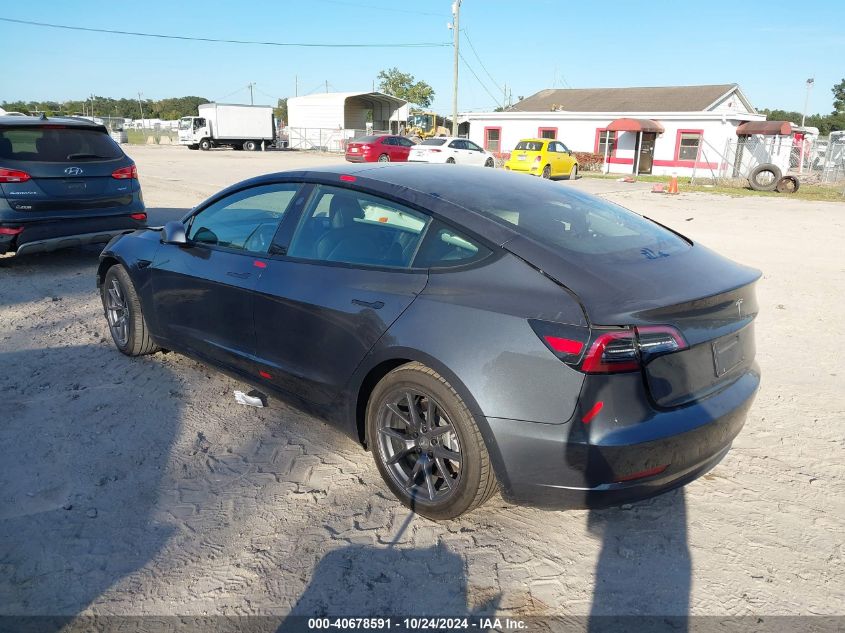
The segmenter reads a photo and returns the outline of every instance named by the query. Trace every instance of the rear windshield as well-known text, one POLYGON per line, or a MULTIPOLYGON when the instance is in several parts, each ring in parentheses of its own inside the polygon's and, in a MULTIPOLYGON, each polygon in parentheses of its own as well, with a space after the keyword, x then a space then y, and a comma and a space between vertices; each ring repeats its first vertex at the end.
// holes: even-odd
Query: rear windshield
POLYGON ((359 143, 374 143, 382 137, 372 135, 374 136, 366 136, 352 139, 352 142, 359 143))
POLYGON ((421 145, 440 146, 446 142, 447 138, 432 138, 430 139, 424 140, 420 143, 421 145))
POLYGON ((542 151, 544 143, 536 141, 521 141, 516 144, 515 150, 534 151, 542 151))
POLYGON ((0 159, 37 162, 53 162, 109 160, 120 158, 124 155, 120 148, 105 132, 86 129, 53 127, 49 128, 28 127, 24 128, 8 128, 0 129, 0 159))
POLYGON ((499 222, 516 227, 519 232, 549 247, 582 254, 609 255, 634 255, 657 259, 689 248, 688 242, 669 230, 641 216, 608 201, 549 183, 540 183, 534 180, 524 185, 515 180, 516 185, 507 189, 499 188, 486 201, 474 200, 473 209, 499 222))

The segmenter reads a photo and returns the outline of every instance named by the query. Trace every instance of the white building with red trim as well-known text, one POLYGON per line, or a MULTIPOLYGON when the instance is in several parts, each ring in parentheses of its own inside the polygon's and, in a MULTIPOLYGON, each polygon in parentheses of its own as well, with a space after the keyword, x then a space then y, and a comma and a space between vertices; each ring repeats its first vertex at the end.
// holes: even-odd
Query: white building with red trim
POLYGON ((573 151, 598 153, 606 157, 605 172, 623 174, 690 175, 695 171, 717 170, 727 159, 724 154, 736 145, 738 125, 751 121, 765 121, 765 115, 758 114, 737 84, 697 86, 545 90, 520 101, 503 112, 468 112, 461 115, 461 123, 469 122, 469 138, 493 153, 507 155, 520 140, 528 138, 557 138, 573 151))

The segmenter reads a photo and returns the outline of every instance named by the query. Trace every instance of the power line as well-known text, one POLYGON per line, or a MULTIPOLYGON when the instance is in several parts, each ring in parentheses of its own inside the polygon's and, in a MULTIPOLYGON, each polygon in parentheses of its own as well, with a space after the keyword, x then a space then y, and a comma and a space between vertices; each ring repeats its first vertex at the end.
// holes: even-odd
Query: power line
POLYGON ((484 71, 498 90, 504 92, 504 90, 492 76, 489 72, 481 59, 470 38, 467 31, 463 29, 463 32, 469 45, 479 62, 479 63, 484 71))
POLYGON ((494 95, 490 91, 484 83, 479 77, 463 56, 463 55, 459 53, 460 58, 463 62, 467 68, 476 79, 481 86, 493 100, 497 106, 502 107, 502 105, 494 95))
POLYGON ((347 2, 339 0, 321 0, 324 2, 340 5, 358 8, 363 8, 389 12, 440 17, 445 17, 445 14, 439 13, 420 11, 387 7, 382 7, 352 2, 347 2))
POLYGON ((0 21, 11 23, 76 31, 103 33, 117 35, 124 35, 162 39, 216 43, 286 47, 325 48, 423 48, 450 47, 452 43, 398 43, 394 44, 358 43, 304 43, 224 39, 161 34, 127 31, 56 24, 0 17, 0 21))

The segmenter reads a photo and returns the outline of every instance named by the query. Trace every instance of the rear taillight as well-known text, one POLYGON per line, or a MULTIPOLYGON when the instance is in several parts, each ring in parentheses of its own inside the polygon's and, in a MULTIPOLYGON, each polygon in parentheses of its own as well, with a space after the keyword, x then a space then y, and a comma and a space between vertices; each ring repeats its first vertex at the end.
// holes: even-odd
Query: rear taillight
POLYGON ((12 169, 0 168, 0 183, 20 183, 25 182, 31 179, 30 175, 24 171, 12 169))
POLYGON ((538 155, 535 159, 535 160, 533 161, 538 163, 542 161, 542 156, 538 155))
POLYGON ((688 349, 688 345, 679 331, 672 327, 663 325, 610 329, 590 329, 583 327, 529 320, 531 327, 544 343, 560 360, 585 373, 601 374, 637 371, 645 363, 657 356, 688 349))
POLYGON ((138 175, 136 166, 134 164, 130 166, 118 169, 112 172, 111 177, 117 179, 138 179, 138 175))
POLYGON ((0 235, 18 235, 23 231, 23 227, 0 227, 0 235))
POLYGON ((367 145, 361 145, 360 148, 362 151, 366 151, 371 149, 371 146, 367 145))
POLYGON ((145 221, 147 218, 147 214, 143 212, 140 212, 136 213, 130 214, 130 218, 137 221, 145 221))

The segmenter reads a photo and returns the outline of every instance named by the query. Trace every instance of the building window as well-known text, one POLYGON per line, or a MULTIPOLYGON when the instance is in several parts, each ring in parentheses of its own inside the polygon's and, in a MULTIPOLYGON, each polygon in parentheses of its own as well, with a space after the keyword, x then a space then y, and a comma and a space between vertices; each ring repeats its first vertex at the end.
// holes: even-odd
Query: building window
POLYGON ((606 150, 608 156, 611 156, 616 147, 617 137, 617 132, 600 129, 601 130, 597 130, 597 135, 596 152, 604 157, 606 150))
POLYGON ((491 152, 497 153, 501 151, 501 145, 500 141, 501 137, 501 128, 495 127, 487 127, 484 131, 484 145, 487 150, 491 152))
POLYGON ((544 128, 542 127, 538 129, 538 137, 544 139, 557 139, 557 128, 544 128))
POLYGON ((702 132, 692 132, 680 131, 678 141, 677 160, 686 161, 696 161, 702 137, 702 132))

